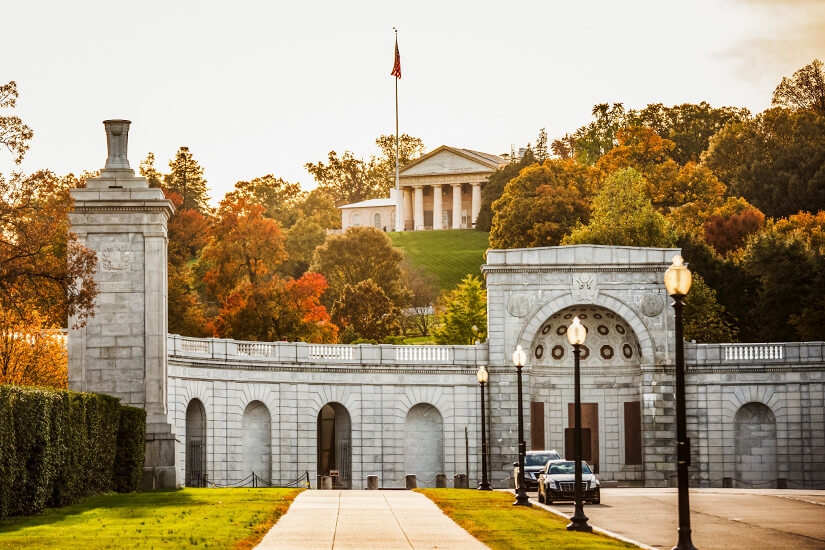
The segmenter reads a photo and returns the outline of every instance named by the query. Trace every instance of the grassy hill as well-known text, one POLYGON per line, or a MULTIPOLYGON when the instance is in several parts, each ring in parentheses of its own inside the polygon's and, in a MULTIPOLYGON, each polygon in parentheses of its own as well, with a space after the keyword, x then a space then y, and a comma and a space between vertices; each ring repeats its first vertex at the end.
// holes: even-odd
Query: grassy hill
POLYGON ((441 289, 453 289, 462 278, 468 274, 481 276, 480 267, 484 262, 484 254, 489 245, 488 234, 480 231, 460 230, 393 232, 388 233, 394 246, 401 248, 414 263, 424 267, 439 279, 441 289))

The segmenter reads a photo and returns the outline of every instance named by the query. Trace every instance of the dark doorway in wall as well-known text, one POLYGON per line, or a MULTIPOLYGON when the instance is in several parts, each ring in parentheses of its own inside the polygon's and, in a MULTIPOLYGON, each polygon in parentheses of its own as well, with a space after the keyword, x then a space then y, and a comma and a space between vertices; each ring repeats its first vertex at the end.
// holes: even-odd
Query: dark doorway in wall
POLYGON ((317 422, 317 476, 333 476, 333 488, 346 489, 351 489, 352 466, 351 457, 351 420, 347 409, 339 403, 327 403, 319 412, 317 422))
POLYGON ((184 482, 186 487, 205 487, 207 483, 206 426, 206 416, 204 407, 200 400, 192 398, 187 407, 186 418, 185 478, 184 482))
MULTIPOLYGON (((581 403, 581 408, 582 428, 590 430, 590 459, 587 461, 590 465, 595 473, 599 473, 599 434, 598 407, 598 403, 581 403)), ((568 403, 568 428, 574 428, 574 403, 568 403)), ((574 455, 572 449, 565 449, 565 455, 570 456, 574 455)))

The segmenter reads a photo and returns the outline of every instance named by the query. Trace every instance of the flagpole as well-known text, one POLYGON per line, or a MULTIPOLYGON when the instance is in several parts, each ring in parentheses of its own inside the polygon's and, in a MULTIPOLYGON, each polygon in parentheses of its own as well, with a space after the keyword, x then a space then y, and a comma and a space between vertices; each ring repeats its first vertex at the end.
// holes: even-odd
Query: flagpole
MULTIPOLYGON (((396 148, 395 171, 396 205, 396 231, 403 231, 404 227, 402 201, 402 197, 400 189, 399 162, 399 129, 398 106, 398 82, 399 78, 395 77, 395 110, 396 132, 396 148)), ((393 27, 395 32, 396 52, 398 51, 397 38, 397 29, 393 27)))

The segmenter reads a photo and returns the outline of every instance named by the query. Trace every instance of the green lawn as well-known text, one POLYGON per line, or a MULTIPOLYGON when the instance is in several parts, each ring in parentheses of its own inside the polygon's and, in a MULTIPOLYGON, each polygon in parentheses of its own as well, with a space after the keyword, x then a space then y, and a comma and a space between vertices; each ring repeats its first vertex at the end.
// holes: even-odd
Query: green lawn
POLYGON ((53 549, 79 548, 83 550, 125 548, 180 548, 245 549, 254 547, 273 524, 285 513, 300 489, 186 489, 172 491, 152 491, 140 493, 101 495, 74 505, 48 510, 40 516, 8 519, 0 524, 0 548, 53 549))
POLYGON ((459 230, 392 232, 388 233, 395 246, 401 248, 415 264, 422 266, 438 278, 441 289, 448 290, 454 288, 465 275, 472 274, 481 277, 480 267, 484 262, 484 254, 489 246, 488 233, 466 229, 459 230))
POLYGON ((494 549, 509 550, 547 548, 573 550, 611 550, 637 547, 597 534, 574 533, 566 531, 567 520, 538 507, 530 508, 513 506, 514 496, 508 493, 449 489, 417 489, 436 503, 443 512, 480 541, 494 549))

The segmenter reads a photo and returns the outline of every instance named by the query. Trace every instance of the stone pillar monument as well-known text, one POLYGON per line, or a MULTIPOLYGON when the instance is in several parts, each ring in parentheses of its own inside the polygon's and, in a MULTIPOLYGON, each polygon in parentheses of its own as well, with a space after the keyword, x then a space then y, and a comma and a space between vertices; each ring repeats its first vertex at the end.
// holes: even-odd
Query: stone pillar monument
POLYGON ((144 470, 144 489, 179 487, 175 462, 176 439, 167 417, 167 222, 175 207, 158 188, 150 188, 144 178, 135 176, 127 157, 129 120, 106 120, 105 125, 109 155, 100 177, 87 179, 86 188, 71 190, 75 210, 69 216, 71 228, 82 244, 96 252, 98 261, 95 277, 98 287, 96 313, 83 328, 72 328, 73 320, 69 323, 69 389, 77 391, 104 393, 120 398, 123 404, 144 408, 147 413, 146 456, 144 470))

